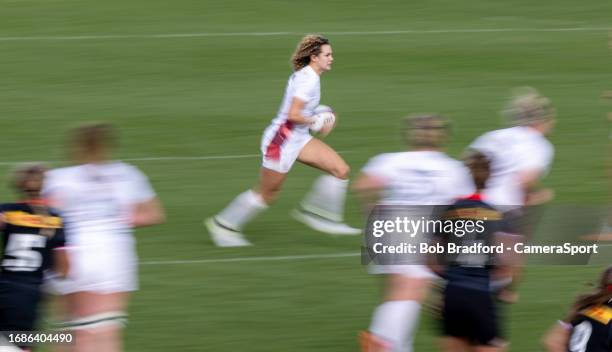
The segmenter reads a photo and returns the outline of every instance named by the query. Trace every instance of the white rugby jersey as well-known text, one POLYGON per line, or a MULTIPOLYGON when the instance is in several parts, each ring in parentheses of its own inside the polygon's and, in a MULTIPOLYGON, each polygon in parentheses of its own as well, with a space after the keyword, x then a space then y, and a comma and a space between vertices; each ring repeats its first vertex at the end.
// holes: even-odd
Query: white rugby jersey
MULTIPOLYGON (((279 126, 288 121, 288 115, 292 101, 294 97, 306 102, 302 114, 308 117, 314 115, 314 109, 319 105, 320 99, 320 77, 309 65, 293 73, 290 77, 287 84, 284 97, 280 108, 276 117, 272 120, 272 124, 279 126)), ((308 125, 296 125, 292 130, 308 133, 308 125)))
POLYGON ((548 171, 554 155, 554 147, 541 133, 529 127, 523 126, 518 126, 509 128, 497 130, 486 133, 475 140, 468 148, 483 152, 491 161, 491 174, 484 193, 487 201, 495 205, 515 207, 524 205, 525 193, 521 186, 518 178, 521 172, 530 171, 538 171, 544 173, 548 171))
POLYGON ((381 154, 371 159, 362 170, 364 174, 385 180, 385 189, 379 204, 424 205, 445 205, 450 204, 457 198, 468 195, 474 192, 475 188, 469 171, 463 164, 441 152, 435 151, 411 151, 404 152, 381 154))
POLYGON ((87 244, 107 242, 118 239, 131 241, 131 216, 134 205, 153 199, 155 194, 145 175, 135 167, 122 162, 110 162, 98 164, 87 164, 50 170, 46 175, 43 193, 55 202, 65 220, 66 239, 68 244, 87 244))

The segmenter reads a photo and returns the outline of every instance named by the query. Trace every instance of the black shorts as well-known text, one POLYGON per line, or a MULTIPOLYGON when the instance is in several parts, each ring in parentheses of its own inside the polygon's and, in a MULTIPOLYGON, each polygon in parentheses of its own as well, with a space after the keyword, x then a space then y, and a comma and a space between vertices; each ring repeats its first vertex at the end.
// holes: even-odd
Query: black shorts
POLYGON ((38 312, 38 308, 41 297, 40 289, 39 285, 10 282, 0 280, 0 331, 30 331, 34 329, 38 312))
POLYGON ((450 284, 445 288, 444 297, 444 304, 442 314, 443 321, 442 324, 444 335, 454 337, 465 339, 472 345, 489 346, 498 346, 503 340, 498 319, 498 313, 494 298, 490 292, 460 287, 450 284))

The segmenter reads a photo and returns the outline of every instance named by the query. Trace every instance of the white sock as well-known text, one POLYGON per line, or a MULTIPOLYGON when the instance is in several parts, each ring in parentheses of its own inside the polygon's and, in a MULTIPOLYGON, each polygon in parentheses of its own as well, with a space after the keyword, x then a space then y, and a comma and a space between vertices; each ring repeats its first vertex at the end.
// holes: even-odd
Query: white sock
POLYGON ((242 193, 235 198, 228 206, 215 216, 215 220, 224 226, 237 231, 242 230, 243 226, 257 215, 268 207, 259 194, 251 190, 242 193))
POLYGON ((372 333, 385 339, 393 344, 393 351, 413 351, 413 343, 414 337, 418 323, 421 304, 416 301, 411 301, 403 300, 401 301, 388 301, 378 306, 374 312, 369 330, 372 333))
POLYGON ((311 190, 304 199, 301 204, 303 209, 334 221, 342 222, 343 218, 344 206, 348 184, 348 180, 341 179, 328 175, 322 175, 315 181, 311 190))

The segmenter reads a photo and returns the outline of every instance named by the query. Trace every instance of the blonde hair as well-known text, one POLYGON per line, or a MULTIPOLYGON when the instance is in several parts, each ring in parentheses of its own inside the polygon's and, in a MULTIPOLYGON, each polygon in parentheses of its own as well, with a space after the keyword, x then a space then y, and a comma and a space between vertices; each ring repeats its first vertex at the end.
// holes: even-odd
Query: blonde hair
POLYGON ((298 44, 291 58, 291 63, 294 71, 297 71, 303 68, 309 64, 311 55, 317 55, 321 53, 321 47, 324 45, 330 45, 329 40, 324 37, 320 35, 314 34, 309 34, 302 38, 302 39, 298 44))
POLYGON ((522 87, 514 89, 512 98, 505 108, 502 113, 512 125, 529 125, 540 122, 554 119, 555 115, 555 110, 548 98, 541 95, 535 88, 529 87, 522 87))
POLYGON ((409 144, 414 147, 420 148, 424 147, 429 148, 438 148, 442 147, 448 137, 450 125, 449 119, 444 116, 436 114, 421 114, 419 115, 412 115, 404 118, 403 123, 404 137, 409 144))

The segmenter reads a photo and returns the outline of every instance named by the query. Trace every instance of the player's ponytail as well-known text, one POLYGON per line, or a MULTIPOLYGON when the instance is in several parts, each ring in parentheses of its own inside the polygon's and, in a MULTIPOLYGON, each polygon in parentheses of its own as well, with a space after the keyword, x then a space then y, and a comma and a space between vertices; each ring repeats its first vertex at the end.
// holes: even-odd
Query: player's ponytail
POLYGON ((602 273, 596 289, 590 293, 578 296, 567 321, 571 321, 583 310, 589 307, 607 303, 612 300, 612 266, 610 266, 602 273))
POLYGON ((291 61, 292 66, 294 71, 297 71, 303 68, 309 64, 311 55, 317 55, 321 53, 321 47, 324 45, 330 45, 329 40, 320 35, 310 34, 302 38, 302 39, 298 44, 292 56, 291 61))

